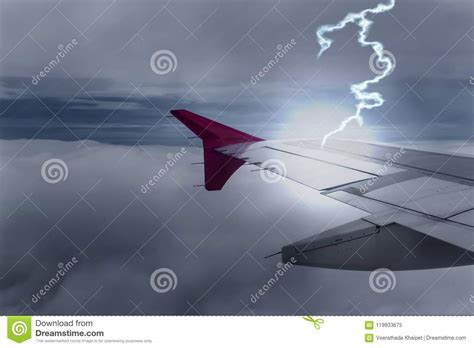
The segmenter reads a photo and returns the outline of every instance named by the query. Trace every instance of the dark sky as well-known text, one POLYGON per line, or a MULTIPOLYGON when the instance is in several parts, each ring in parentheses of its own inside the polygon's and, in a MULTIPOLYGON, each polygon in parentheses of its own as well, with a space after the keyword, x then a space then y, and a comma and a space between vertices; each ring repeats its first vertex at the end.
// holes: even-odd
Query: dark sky
MULTIPOLYGON (((379 295, 369 288, 369 273, 294 267, 256 304, 250 298, 278 269, 279 258, 263 259, 283 246, 363 216, 360 212, 288 181, 267 185, 248 166, 241 169, 221 192, 209 192, 192 186, 202 183, 202 167, 190 165, 203 159, 198 141, 185 139, 192 134, 172 119, 163 118, 171 108, 185 108, 263 137, 321 137, 354 111, 354 101, 349 92, 350 85, 374 76, 369 67, 370 50, 358 47, 353 26, 330 36, 336 41, 319 61, 315 31, 318 26, 337 21, 347 13, 375 5, 379 1, 177 1, 61 1, 0 1, 0 128, 1 198, 0 221, 0 307, 7 313, 74 314, 304 314, 472 314, 472 267, 397 273, 395 290, 379 295), (171 268, 179 279, 175 291, 160 295, 150 288, 150 274, 159 267, 171 268), (50 185, 41 178, 41 164, 54 157, 66 162, 69 174, 66 181, 50 185), (176 70, 162 76, 152 72, 149 59, 157 50, 171 50, 177 58, 176 70), (61 281, 36 304, 30 299, 72 256, 80 261, 61 281), (169 154, 176 154, 184 146, 187 152, 148 194, 139 189, 164 166, 169 154), (284 45, 294 39, 297 44, 254 86, 250 78, 266 66, 280 44, 284 45), (57 54, 59 45, 66 45, 74 39, 79 43, 36 85, 31 81, 57 54)), ((396 70, 376 87, 387 102, 379 109, 364 113, 366 122, 362 130, 354 126, 340 136, 382 141, 440 144, 447 150, 452 143, 464 142, 472 136, 473 16, 472 1, 398 1, 392 12, 375 16, 370 38, 382 41, 396 59, 396 70)))
MULTIPOLYGON (((175 144, 183 140, 182 134, 163 116, 171 108, 187 108, 267 137, 321 136, 354 111, 354 99, 349 93, 349 85, 373 77, 369 67, 370 49, 358 47, 354 25, 331 35, 335 42, 321 59, 317 59, 318 45, 314 33, 318 26, 342 19, 347 12, 360 10, 378 1, 367 1, 291 1, 170 1, 167 7, 165 1, 1 1, 2 28, 1 33, 1 138, 32 138, 74 140, 86 138, 103 142, 125 144, 175 144), (158 76, 150 69, 150 58, 156 50, 171 50, 177 58, 176 71, 158 76), (277 45, 289 43, 293 39, 297 43, 262 80, 252 86, 251 80, 275 55, 277 45), (75 39, 78 44, 35 86, 31 81, 57 54, 59 45, 65 45, 75 39), (40 129, 49 120, 47 127, 40 129)), ((393 11, 376 16, 369 39, 380 40, 396 59, 396 70, 374 89, 382 93, 386 101, 384 107, 365 112, 367 136, 384 141, 408 141, 426 139, 466 139, 471 135, 472 115, 472 64, 474 28, 472 3, 468 0, 442 1, 398 0, 393 11)))

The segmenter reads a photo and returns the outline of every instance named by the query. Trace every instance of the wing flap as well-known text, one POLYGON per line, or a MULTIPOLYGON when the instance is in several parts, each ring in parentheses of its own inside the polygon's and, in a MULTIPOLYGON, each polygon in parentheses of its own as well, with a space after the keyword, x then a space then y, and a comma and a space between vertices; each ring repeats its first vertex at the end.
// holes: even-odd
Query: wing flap
POLYGON ((395 222, 381 226, 365 221, 355 221, 316 235, 312 237, 286 246, 282 248, 282 257, 284 262, 290 261, 295 264, 317 267, 351 270, 361 270, 370 271, 380 268, 387 268, 393 271, 404 270, 441 268, 474 264, 474 253, 470 250, 466 250, 465 246, 460 246, 432 235, 423 233, 408 226, 395 222))
POLYGON ((362 172, 357 170, 303 157, 280 151, 264 146, 260 148, 241 152, 233 155, 237 158, 245 159, 248 163, 253 163, 264 170, 272 171, 297 182, 317 190, 322 190, 345 184, 366 180, 374 177, 373 174, 362 172))
POLYGON ((308 142, 297 142, 291 141, 289 142, 272 144, 268 145, 262 144, 270 148, 280 151, 290 153, 297 156, 306 157, 315 160, 336 165, 347 167, 351 169, 356 170, 378 176, 383 175, 390 175, 404 170, 403 169, 397 168, 392 165, 387 163, 387 159, 381 162, 375 161, 370 161, 349 156, 341 153, 337 153, 324 150, 319 147, 307 147, 303 146, 308 142), (301 146, 295 146, 299 144, 301 146))
POLYGON ((402 210, 396 210, 382 214, 376 214, 365 217, 363 219, 379 226, 383 226, 395 223, 405 226, 429 236, 470 251, 474 251, 473 236, 473 230, 460 224, 445 220, 437 220, 429 217, 414 213, 407 212, 402 210))
POLYGON ((380 161, 385 161, 398 152, 403 155, 397 157, 397 166, 409 169, 420 170, 465 180, 474 181, 474 161, 472 157, 457 155, 459 154, 445 154, 391 146, 383 144, 372 144, 353 141, 331 140, 327 143, 326 148, 340 153, 351 154, 361 158, 372 159, 380 161))
POLYGON ((474 209, 469 210, 450 217, 449 220, 462 224, 469 226, 474 227, 474 209))
POLYGON ((385 186, 371 191, 365 194, 366 197, 430 215, 442 218, 447 218, 452 215, 457 214, 471 207, 470 199, 472 199, 474 190, 471 186, 464 185, 459 183, 443 180, 429 176, 422 176, 394 184, 385 186))

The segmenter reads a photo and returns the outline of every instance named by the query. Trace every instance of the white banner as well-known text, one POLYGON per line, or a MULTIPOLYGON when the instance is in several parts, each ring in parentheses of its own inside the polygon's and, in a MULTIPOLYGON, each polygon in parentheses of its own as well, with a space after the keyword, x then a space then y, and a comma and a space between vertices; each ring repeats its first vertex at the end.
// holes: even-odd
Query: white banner
POLYGON ((367 317, 317 316, 298 317, 292 316, 242 316, 238 317, 222 316, 143 316, 139 317, 113 316, 40 316, 36 317, 20 316, 0 317, 0 347, 18 347, 19 342, 24 347, 67 347, 83 345, 89 347, 119 346, 182 347, 188 346, 199 347, 254 347, 261 345, 272 347, 293 347, 299 345, 316 347, 325 344, 332 346, 351 347, 369 347, 373 346, 386 347, 470 347, 474 346, 473 317, 414 317, 380 316, 367 317))

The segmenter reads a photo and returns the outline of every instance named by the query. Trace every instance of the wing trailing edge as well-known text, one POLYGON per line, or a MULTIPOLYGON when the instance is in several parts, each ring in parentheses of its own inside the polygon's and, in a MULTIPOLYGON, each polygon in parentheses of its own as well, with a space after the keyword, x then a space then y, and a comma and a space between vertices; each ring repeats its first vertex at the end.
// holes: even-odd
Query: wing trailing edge
POLYGON ((394 271, 447 268, 470 265, 474 264, 474 252, 468 249, 469 245, 461 246, 396 222, 380 225, 362 219, 325 231, 314 236, 282 247, 282 259, 284 263, 289 262, 298 265, 336 269, 363 271, 371 271, 381 268, 385 268, 394 271))

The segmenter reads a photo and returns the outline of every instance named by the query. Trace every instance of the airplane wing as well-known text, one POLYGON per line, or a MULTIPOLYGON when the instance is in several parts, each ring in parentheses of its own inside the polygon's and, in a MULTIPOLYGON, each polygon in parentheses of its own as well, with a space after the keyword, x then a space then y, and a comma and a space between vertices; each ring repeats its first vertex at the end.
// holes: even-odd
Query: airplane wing
POLYGON ((338 227, 318 233, 311 237, 283 247, 281 252, 283 261, 307 266, 354 270, 373 270, 379 268, 394 270, 428 269, 469 265, 474 264, 474 158, 466 156, 428 152, 379 144, 372 144, 352 141, 330 140, 323 149, 319 142, 311 139, 279 141, 267 140, 255 137, 185 110, 172 110, 172 114, 203 140, 204 156, 205 186, 208 191, 220 190, 236 170, 244 164, 251 164, 267 172, 270 178, 276 175, 282 176, 315 190, 326 196, 367 212, 366 217, 338 227))

